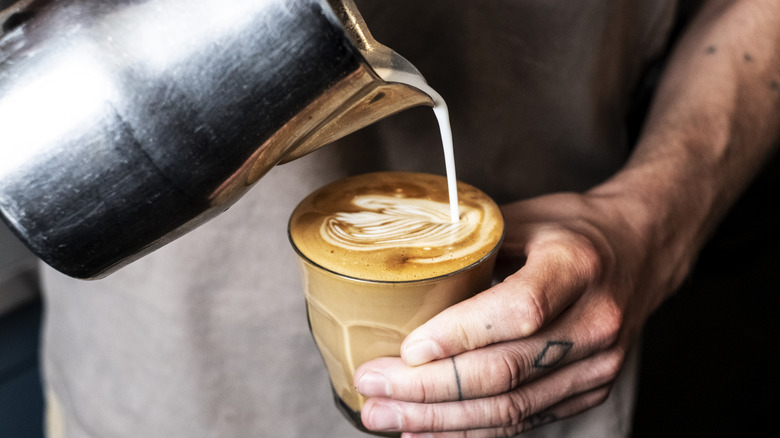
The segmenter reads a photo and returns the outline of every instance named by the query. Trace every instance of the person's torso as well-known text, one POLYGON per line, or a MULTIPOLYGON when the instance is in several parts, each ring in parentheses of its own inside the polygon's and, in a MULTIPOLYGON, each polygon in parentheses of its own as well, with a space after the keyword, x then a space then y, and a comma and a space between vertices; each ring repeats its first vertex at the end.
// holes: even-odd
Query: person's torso
MULTIPOLYGON (((334 408, 324 368, 308 332, 297 263, 286 237, 286 221, 296 202, 322 184, 349 174, 378 170, 412 170, 443 173, 443 161, 437 124, 430 108, 416 108, 392 117, 292 163, 276 168, 226 213, 198 229, 101 281, 83 282, 46 270, 45 364, 47 384, 62 402, 68 438, 157 436, 176 437, 337 437, 359 436, 334 408)), ((628 153, 624 123, 632 92, 645 69, 663 47, 674 10, 673 0, 620 0, 432 1, 402 0, 390 2, 363 1, 358 4, 375 37, 410 60, 446 99, 451 112, 459 177, 504 202, 549 191, 586 189, 616 171, 628 153)))

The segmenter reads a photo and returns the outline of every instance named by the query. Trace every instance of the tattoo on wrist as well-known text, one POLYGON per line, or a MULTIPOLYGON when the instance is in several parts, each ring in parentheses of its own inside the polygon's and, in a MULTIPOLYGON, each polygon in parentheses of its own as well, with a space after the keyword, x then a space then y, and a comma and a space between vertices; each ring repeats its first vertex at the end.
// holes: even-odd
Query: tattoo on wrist
POLYGON ((545 347, 536 358, 533 365, 534 368, 552 368, 564 359, 575 343, 568 341, 557 340, 555 341, 548 341, 545 347))

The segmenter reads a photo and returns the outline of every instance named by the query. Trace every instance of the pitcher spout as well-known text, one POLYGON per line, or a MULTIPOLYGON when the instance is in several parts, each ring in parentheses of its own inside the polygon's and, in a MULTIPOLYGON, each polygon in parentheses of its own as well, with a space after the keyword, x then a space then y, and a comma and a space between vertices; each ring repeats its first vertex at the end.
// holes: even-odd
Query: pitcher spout
MULTIPOLYGON (((423 76, 413 64, 396 52, 374 39, 353 0, 328 0, 329 4, 343 26, 348 36, 365 60, 369 68, 345 80, 362 84, 362 88, 332 112, 317 129, 315 129, 286 155, 282 163, 296 159, 340 138, 382 119, 412 107, 424 105, 434 106, 438 96, 427 84, 423 76)), ((322 101, 314 104, 321 105, 322 101)))

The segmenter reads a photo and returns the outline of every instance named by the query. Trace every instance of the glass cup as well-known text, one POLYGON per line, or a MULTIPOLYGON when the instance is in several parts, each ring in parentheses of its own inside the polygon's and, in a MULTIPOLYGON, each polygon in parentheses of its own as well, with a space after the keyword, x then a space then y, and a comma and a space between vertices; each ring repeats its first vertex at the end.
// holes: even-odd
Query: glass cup
MULTIPOLYGON (((503 233, 503 221, 499 218, 499 228, 491 233, 494 239, 484 253, 469 264, 449 272, 440 272, 432 276, 400 281, 379 280, 357 276, 352 272, 346 273, 336 268, 324 266, 323 260, 334 257, 326 247, 313 251, 309 248, 302 250, 292 229, 296 224, 296 209, 290 222, 290 240, 300 262, 310 330, 327 367, 337 407, 354 426, 363 431, 383 436, 396 436, 400 434, 384 434, 368 431, 361 422, 360 412, 365 400, 353 386, 353 374, 362 363, 381 357, 399 357, 401 343, 410 332, 443 310, 490 287, 496 257, 503 233)), ((362 263, 361 254, 353 254, 356 263, 362 263)), ((426 174, 410 174, 416 176, 426 174)))

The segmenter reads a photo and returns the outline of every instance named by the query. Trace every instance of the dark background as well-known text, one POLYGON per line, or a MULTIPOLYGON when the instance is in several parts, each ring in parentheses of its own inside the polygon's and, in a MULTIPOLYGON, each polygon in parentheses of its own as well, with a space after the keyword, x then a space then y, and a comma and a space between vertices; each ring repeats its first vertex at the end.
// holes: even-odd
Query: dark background
POLYGON ((43 438, 43 397, 39 379, 40 375, 38 356, 41 308, 40 301, 36 299, 20 306, 10 313, 0 317, 0 438, 43 438))
POLYGON ((733 209, 702 254, 698 264, 687 283, 652 316, 645 331, 638 403, 635 421, 635 438, 676 437, 739 437, 772 436, 765 431, 776 429, 780 399, 780 232, 780 162, 776 157, 733 209))

